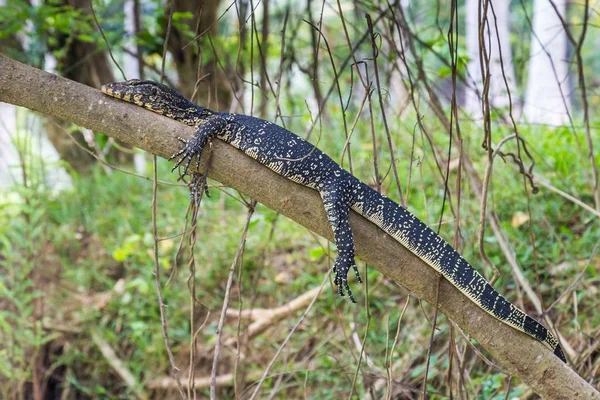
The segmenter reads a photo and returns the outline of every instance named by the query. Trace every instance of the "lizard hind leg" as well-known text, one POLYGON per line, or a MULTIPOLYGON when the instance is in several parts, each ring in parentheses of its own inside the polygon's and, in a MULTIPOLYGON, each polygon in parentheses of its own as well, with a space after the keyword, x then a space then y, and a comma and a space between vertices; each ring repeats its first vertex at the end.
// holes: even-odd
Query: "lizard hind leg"
POLYGON ((343 191, 329 186, 321 190, 321 195, 328 220, 333 232, 336 246, 338 254, 334 264, 334 271, 335 275, 334 282, 338 287, 338 293, 343 297, 346 291, 349 297, 352 302, 356 303, 347 279, 348 272, 352 268, 357 278, 358 282, 362 282, 358 269, 355 263, 354 244, 354 240, 349 221, 349 200, 343 198, 343 191))

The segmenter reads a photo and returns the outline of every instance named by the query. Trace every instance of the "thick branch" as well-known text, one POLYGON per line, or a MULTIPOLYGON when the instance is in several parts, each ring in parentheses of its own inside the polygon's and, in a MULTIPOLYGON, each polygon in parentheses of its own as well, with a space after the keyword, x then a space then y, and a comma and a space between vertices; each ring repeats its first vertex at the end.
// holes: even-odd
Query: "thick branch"
MULTIPOLYGON (((172 155, 180 146, 177 136, 189 137, 194 130, 176 122, 132 105, 105 96, 95 89, 43 72, 0 55, 0 101, 22 106, 90 128, 162 157, 172 155)), ((600 394, 540 343, 493 318, 474 304, 447 281, 441 280, 439 297, 439 308, 486 349, 501 365, 544 397, 556 399, 600 399, 600 394)), ((271 171, 227 144, 215 140, 212 153, 210 176, 285 215, 311 230, 331 240, 332 234, 327 222, 320 197, 315 191, 294 183, 271 171)), ((435 300, 436 272, 369 221, 353 213, 351 222, 356 241, 357 256, 420 297, 430 302, 435 300)))

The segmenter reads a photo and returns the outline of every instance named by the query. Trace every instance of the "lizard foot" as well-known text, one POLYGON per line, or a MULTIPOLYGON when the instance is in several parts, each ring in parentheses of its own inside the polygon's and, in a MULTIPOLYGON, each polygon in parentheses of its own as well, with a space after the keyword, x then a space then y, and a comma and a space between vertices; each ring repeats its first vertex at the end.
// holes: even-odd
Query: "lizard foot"
POLYGON ((338 288, 338 294, 341 296, 345 296, 346 291, 350 299, 353 303, 357 303, 354 297, 349 284, 347 278, 348 273, 351 267, 354 271, 356 276, 359 283, 362 283, 362 279, 360 277, 358 269, 354 261, 354 257, 344 257, 339 255, 334 265, 334 272, 335 274, 334 283, 338 288))
POLYGON ((207 175, 193 172, 190 174, 191 180, 187 185, 190 191, 190 200, 196 203, 200 201, 201 194, 202 190, 206 196, 210 198, 209 190, 208 188, 207 175))
POLYGON ((180 138, 177 138, 181 141, 185 143, 184 147, 176 153, 171 156, 169 160, 177 159, 171 171, 173 171, 183 164, 185 160, 183 175, 187 174, 190 165, 194 157, 196 157, 196 167, 199 167, 201 154, 204 147, 207 141, 207 137, 200 137, 194 136, 189 140, 185 141, 180 138))

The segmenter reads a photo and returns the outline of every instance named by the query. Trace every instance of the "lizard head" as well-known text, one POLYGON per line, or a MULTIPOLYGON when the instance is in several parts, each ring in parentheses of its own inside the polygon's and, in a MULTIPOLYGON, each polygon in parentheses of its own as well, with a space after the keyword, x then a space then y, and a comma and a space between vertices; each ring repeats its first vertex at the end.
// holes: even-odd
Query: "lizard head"
POLYGON ((178 92, 162 84, 153 81, 147 80, 132 79, 124 82, 117 82, 106 84, 101 87, 102 92, 112 97, 141 106, 157 113, 169 116, 188 112, 192 112, 196 110, 196 106, 178 92))

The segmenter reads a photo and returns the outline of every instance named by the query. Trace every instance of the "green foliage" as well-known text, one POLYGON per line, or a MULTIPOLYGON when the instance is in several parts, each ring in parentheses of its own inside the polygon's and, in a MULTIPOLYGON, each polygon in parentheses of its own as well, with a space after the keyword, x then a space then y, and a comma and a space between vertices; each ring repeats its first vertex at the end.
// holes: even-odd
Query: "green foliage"
MULTIPOLYGON (((0 336, 3 345, 0 351, 0 379, 7 379, 12 383, 14 388, 21 388, 31 377, 33 363, 43 345, 56 338, 54 334, 45 330, 42 325, 41 305, 43 301, 44 290, 37 285, 38 280, 43 279, 43 272, 39 266, 52 261, 47 244, 52 239, 48 217, 48 211, 43 203, 45 196, 35 190, 24 188, 16 188, 15 192, 0 201, 0 269, 0 336)), ((3 385, 1 397, 8 398, 9 387, 3 385)))
MULTIPOLYGON (((150 181, 117 171, 108 173, 97 166, 85 177, 73 171, 74 189, 56 194, 37 181, 4 195, 0 203, 0 327, 0 375, 21 387, 32 381, 32 366, 44 351, 53 368, 65 368, 63 386, 93 398, 128 398, 133 396, 89 337, 93 331, 106 341, 139 383, 169 374, 155 286, 150 181)), ((369 285, 351 284, 361 303, 368 294, 368 312, 363 303, 354 306, 337 296, 331 281, 276 363, 264 387, 280 389, 281 397, 348 398, 361 353, 352 336, 366 340, 354 395, 364 399, 374 379, 384 377, 391 365, 403 381, 393 384, 399 398, 418 396, 424 380, 434 308, 412 299, 403 315, 407 294, 375 270, 360 263, 361 274, 369 285)), ((546 306, 559 297, 582 270, 584 274, 570 299, 561 301, 550 312, 562 334, 582 347, 600 323, 597 295, 598 275, 597 261, 586 263, 597 241, 597 222, 586 210, 544 189, 534 196, 510 159, 495 158, 488 203, 496 214, 524 273, 546 306)), ((195 341, 199 349, 198 375, 209 376, 218 322, 228 274, 246 218, 246 208, 233 190, 212 188, 210 198, 203 198, 195 247, 191 250, 185 224, 189 195, 165 161, 159 161, 159 176, 169 182, 158 189, 159 262, 171 343, 179 367, 187 371, 191 335, 211 312, 195 341), (195 258, 196 310, 194 327, 190 327, 189 260, 192 250, 195 258)), ((265 64, 275 89, 280 90, 281 124, 302 135, 312 125, 311 141, 340 162, 346 139, 342 114, 344 107, 347 129, 356 120, 350 148, 341 161, 350 169, 348 155, 351 151, 353 173, 370 185, 381 179, 383 191, 396 201, 401 200, 391 170, 392 162, 376 90, 371 96, 373 116, 357 105, 357 77, 339 67, 351 53, 343 39, 340 18, 325 19, 324 28, 338 70, 343 106, 334 91, 321 115, 311 115, 306 100, 312 98, 312 28, 292 12, 285 37, 281 35, 282 17, 272 24, 265 64), (379 176, 374 177, 372 131, 376 139, 379 176), (286 71, 292 60, 305 71, 286 71), (281 43, 288 40, 281 66, 281 43)), ((444 188, 429 138, 416 127, 418 118, 425 123, 432 142, 446 157, 448 135, 422 96, 416 99, 421 111, 399 110, 384 92, 386 112, 403 193, 409 209, 450 241, 457 236, 460 252, 488 277, 491 272, 480 255, 478 242, 480 204, 462 170, 459 208, 456 169, 450 170, 450 197, 444 200, 444 188), (460 213, 459 232, 455 231, 453 210, 460 213)), ((230 308, 275 308, 321 283, 335 256, 333 246, 259 204, 251 221, 240 274, 235 277, 230 308)), ((537 163, 534 171, 588 204, 593 204, 582 129, 518 126, 537 163)), ((92 19, 80 11, 50 3, 33 8, 18 0, 0 10, 0 39, 24 32, 36 39, 48 36, 48 44, 59 58, 66 50, 65 43, 75 39, 105 47, 92 19), (24 31, 27 19, 35 21, 33 33, 24 31)), ((471 397, 497 399, 524 395, 524 385, 490 369, 471 349, 443 315, 438 315, 427 381, 430 398, 442 398, 448 389, 448 342, 460 344, 470 379, 466 386, 471 397)), ((418 26, 421 41, 415 44, 429 80, 443 87, 453 72, 443 60, 450 60, 446 31, 431 27, 448 23, 447 9, 431 12, 430 2, 412 1, 407 13, 418 26)), ((204 37, 198 45, 205 61, 218 56, 222 65, 246 68, 244 80, 257 83, 262 66, 249 34, 242 41, 236 25, 224 18, 219 24, 222 34, 211 37, 217 55, 204 37)), ((297 311, 240 347, 240 371, 262 372, 301 314, 297 311)), ((143 27, 136 39, 150 61, 162 55, 166 14, 162 1, 144 2, 143 27)), ((508 298, 532 307, 516 288, 510 266, 488 226, 483 238, 487 255, 502 273, 496 284, 508 298)), ((115 2, 93 2, 111 49, 119 49, 124 40, 121 7, 115 2)), ((481 125, 460 116, 463 150, 482 176, 488 158, 480 145, 483 136, 481 125)), ((335 77, 321 41, 318 85, 326 92, 335 77)), ((511 39, 516 49, 517 81, 522 82, 528 46, 522 32, 511 39)), ((188 41, 194 39, 189 13, 173 13, 173 24, 188 41)), ((506 110, 493 110, 492 140, 495 144, 513 131, 497 121, 506 110)), ((378 35, 380 73, 398 61, 378 35)), ((267 118, 277 115, 271 90, 247 84, 255 99, 268 95, 267 118)), ((237 349, 231 346, 223 357, 222 370, 232 371, 237 349)), ((237 320, 227 319, 223 334, 225 339, 237 336, 237 320)), ((459 39, 458 74, 463 74, 469 61, 459 39)), ((371 57, 371 44, 366 40, 355 52, 361 57, 371 57)), ((233 389, 222 389, 222 398, 233 397, 233 389)), ((0 394, 3 398, 19 390, 12 387, 0 394)), ((512 141, 502 149, 518 153, 512 141)), ((350 33, 353 41, 363 33, 358 29, 350 33)), ((598 130, 592 130, 592 142, 599 142, 598 130)), ((251 321, 243 320, 239 331, 243 333, 251 321)), ((453 147, 449 160, 457 160, 457 150, 453 147)), ((96 140, 99 149, 105 148, 105 139, 96 140)), ((360 29, 363 16, 352 21, 360 29)))

